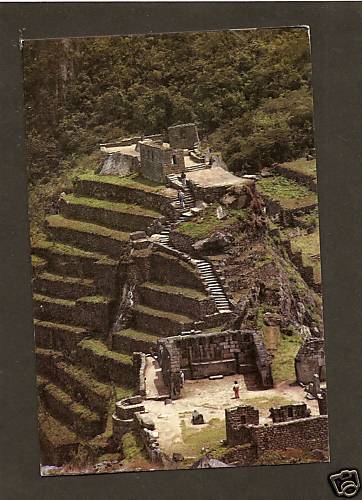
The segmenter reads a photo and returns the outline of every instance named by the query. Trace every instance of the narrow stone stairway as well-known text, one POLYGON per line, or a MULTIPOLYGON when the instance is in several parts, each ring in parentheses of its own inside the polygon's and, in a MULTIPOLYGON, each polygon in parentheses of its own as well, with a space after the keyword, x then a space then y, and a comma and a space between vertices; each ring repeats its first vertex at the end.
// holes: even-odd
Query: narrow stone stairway
POLYGON ((214 299, 218 310, 223 313, 227 313, 231 312, 230 308, 230 304, 226 296, 222 286, 219 282, 214 272, 212 265, 208 262, 202 259, 192 259, 192 262, 195 263, 201 275, 203 283, 214 299))
MULTIPOLYGON (((191 262, 196 265, 200 274, 205 287, 210 293, 214 300, 217 308, 220 313, 230 313, 230 303, 226 296, 221 283, 219 281, 215 273, 211 264, 205 260, 201 259, 191 259, 191 262)), ((180 214, 177 220, 174 223, 168 222, 164 225, 162 230, 159 235, 159 242, 167 248, 173 248, 170 242, 170 233, 174 224, 178 225, 191 219, 199 210, 195 206, 195 199, 188 186, 182 190, 185 192, 185 205, 186 211, 179 207, 177 209, 180 214)), ((178 174, 168 174, 168 180, 172 186, 178 188, 182 188, 182 184, 177 175, 178 174)), ((206 165, 202 164, 191 167, 199 170, 204 169, 206 165)), ((177 197, 174 197, 173 202, 179 204, 177 197)))

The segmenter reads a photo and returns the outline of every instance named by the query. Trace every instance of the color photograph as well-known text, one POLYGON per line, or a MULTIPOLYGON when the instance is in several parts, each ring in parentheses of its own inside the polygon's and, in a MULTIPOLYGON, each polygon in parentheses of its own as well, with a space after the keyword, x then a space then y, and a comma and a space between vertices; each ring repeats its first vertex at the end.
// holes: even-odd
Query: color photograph
POLYGON ((329 462, 327 395, 317 184, 317 156, 314 142, 311 45, 307 26, 84 38, 25 40, 23 46, 24 95, 34 325, 40 452, 40 474, 44 476, 329 462))

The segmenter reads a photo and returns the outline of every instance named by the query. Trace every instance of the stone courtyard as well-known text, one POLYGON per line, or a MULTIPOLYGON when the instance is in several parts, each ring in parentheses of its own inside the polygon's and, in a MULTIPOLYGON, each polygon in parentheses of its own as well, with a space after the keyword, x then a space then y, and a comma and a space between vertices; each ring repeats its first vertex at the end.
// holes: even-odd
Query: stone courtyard
MULTIPOLYGON (((175 452, 181 452, 189 457, 193 455, 187 452, 189 444, 183 440, 183 428, 185 427, 201 433, 207 428, 213 428, 216 419, 223 421, 225 417, 225 410, 236 406, 245 404, 257 407, 259 411, 261 424, 271 423, 269 408, 275 406, 305 402, 305 392, 303 388, 297 385, 291 385, 283 383, 271 389, 259 390, 257 380, 252 376, 236 376, 233 375, 214 380, 205 379, 199 380, 186 380, 181 398, 173 401, 169 404, 152 399, 144 399, 144 407, 154 421, 159 435, 160 447, 167 453, 171 455, 175 452), (196 426, 191 424, 191 416, 195 409, 204 416, 205 424, 196 426), (235 378, 240 386, 240 399, 236 400, 233 395, 232 386, 235 378)), ((213 438, 212 443, 215 447, 226 438, 225 427, 220 427, 213 438)), ((318 404, 316 400, 312 400, 307 403, 311 411, 311 415, 319 415, 318 404)), ((155 397, 155 393, 147 395, 147 397, 155 397)), ((147 378, 147 385, 153 382, 147 378)), ((153 372, 150 377, 158 375, 153 372)), ((197 453, 203 452, 200 447, 197 453)))

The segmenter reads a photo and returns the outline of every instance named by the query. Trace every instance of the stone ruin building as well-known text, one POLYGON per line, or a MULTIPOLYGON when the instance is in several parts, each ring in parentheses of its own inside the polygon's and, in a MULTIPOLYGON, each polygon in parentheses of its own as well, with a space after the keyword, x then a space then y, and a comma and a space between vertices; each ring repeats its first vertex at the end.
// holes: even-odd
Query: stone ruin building
POLYGON ((208 333, 190 334, 182 336, 169 337, 158 341, 158 356, 164 379, 172 398, 177 398, 181 396, 180 376, 181 370, 186 379, 199 379, 217 375, 223 375, 257 373, 262 387, 269 388, 273 386, 271 371, 271 361, 266 352, 264 345, 260 340, 260 333, 255 331, 225 331, 217 333, 208 333))

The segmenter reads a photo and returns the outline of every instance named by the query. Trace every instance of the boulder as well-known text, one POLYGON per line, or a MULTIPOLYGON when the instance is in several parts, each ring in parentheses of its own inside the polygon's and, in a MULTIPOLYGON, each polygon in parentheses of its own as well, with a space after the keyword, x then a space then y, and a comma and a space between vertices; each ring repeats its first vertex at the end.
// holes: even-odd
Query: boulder
POLYGON ((230 208, 239 209, 246 208, 250 203, 252 196, 252 194, 255 190, 255 181, 251 179, 243 179, 243 185, 233 185, 228 188, 226 193, 221 200, 221 203, 225 206, 230 208))
POLYGON ((193 425, 199 425, 204 424, 204 419, 203 415, 196 410, 194 410, 192 414, 192 420, 191 420, 193 425))
POLYGON ((233 243, 234 239, 230 234, 219 231, 208 238, 201 240, 197 241, 193 246, 194 250, 198 252, 214 252, 222 251, 228 247, 233 243))

